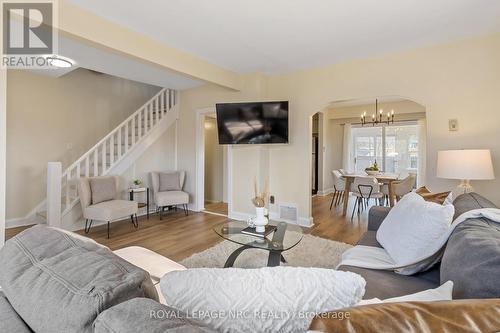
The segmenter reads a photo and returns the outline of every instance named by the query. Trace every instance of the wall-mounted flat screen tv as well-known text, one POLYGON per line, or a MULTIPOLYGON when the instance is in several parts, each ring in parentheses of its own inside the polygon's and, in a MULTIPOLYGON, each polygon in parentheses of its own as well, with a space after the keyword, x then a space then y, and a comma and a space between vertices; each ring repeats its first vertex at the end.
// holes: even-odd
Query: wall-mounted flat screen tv
POLYGON ((228 103, 224 103, 216 104, 217 123, 218 131, 219 144, 287 144, 289 139, 288 135, 289 131, 288 124, 288 101, 279 101, 277 102, 228 103))

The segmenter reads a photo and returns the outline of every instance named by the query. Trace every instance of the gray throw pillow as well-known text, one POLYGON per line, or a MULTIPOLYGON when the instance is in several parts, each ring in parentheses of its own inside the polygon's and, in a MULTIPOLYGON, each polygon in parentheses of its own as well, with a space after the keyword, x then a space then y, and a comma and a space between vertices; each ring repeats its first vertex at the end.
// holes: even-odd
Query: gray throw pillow
POLYGON ((89 179, 90 186, 91 192, 91 199, 92 204, 97 204, 101 202, 112 200, 116 199, 116 186, 115 181, 116 181, 115 177, 94 177, 89 179))
POLYGON ((179 191, 181 190, 180 181, 180 176, 179 172, 164 173, 162 172, 160 173, 159 174, 159 190, 160 192, 167 191, 179 191))
MULTIPOLYGON (((500 285, 499 281, 500 269, 500 231, 499 224, 484 218, 476 218, 465 221, 454 230, 447 243, 442 260, 440 273, 441 283, 450 280, 454 282, 453 299, 500 298, 500 285)), ((474 209, 489 208, 497 208, 492 202, 475 193, 468 193, 460 196, 453 202, 457 213, 455 217, 474 209)))
POLYGON ((37 225, 8 240, 0 251, 0 284, 12 307, 32 330, 39 333, 50 332, 71 332, 94 333, 93 322, 102 311, 133 298, 144 297, 158 300, 158 295, 147 272, 122 259, 105 247, 87 238, 46 226, 37 225))

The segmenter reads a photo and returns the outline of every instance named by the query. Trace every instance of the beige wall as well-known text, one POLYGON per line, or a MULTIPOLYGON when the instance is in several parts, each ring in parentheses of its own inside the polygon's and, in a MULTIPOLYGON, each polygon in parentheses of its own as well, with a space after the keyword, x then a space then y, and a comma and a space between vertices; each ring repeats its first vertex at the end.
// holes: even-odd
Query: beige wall
POLYGON ((8 70, 7 103, 7 218, 20 218, 25 216, 46 197, 46 166, 48 161, 61 161, 64 168, 85 152, 157 92, 160 88, 89 71, 84 69, 78 69, 59 78, 55 78, 34 74, 27 71, 8 70))
MULTIPOLYGON (((217 102, 255 99, 290 100, 290 145, 270 147, 269 168, 270 189, 278 202, 298 203, 299 216, 305 219, 311 215, 310 186, 309 178, 311 147, 310 142, 311 116, 335 101, 384 96, 401 96, 415 101, 425 106, 427 113, 427 183, 434 191, 456 187, 455 181, 436 179, 435 172, 437 151, 443 149, 466 148, 491 148, 496 170, 500 173, 500 145, 495 138, 500 124, 498 93, 500 85, 500 34, 488 36, 352 62, 268 77, 258 75, 243 80, 243 89, 239 92, 234 92, 214 86, 206 86, 182 92, 182 127, 187 130, 179 139, 183 146, 182 151, 187 154, 183 164, 194 164, 194 140, 187 135, 193 136, 193 130, 186 129, 193 128, 196 108, 211 107, 217 102), (460 128, 458 132, 448 132, 448 121, 451 117, 458 119, 460 128)), ((233 181, 246 182, 248 169, 235 167, 252 161, 252 154, 239 154, 246 148, 238 148, 234 155, 233 181)), ((500 205, 499 180, 474 182, 476 190, 500 205)), ((234 210, 243 209, 249 192, 243 191, 233 191, 234 210)), ((248 150, 259 149, 250 146, 248 150)))
POLYGON ((205 145, 205 202, 222 202, 224 195, 223 191, 224 181, 223 182, 224 174, 224 159, 223 146, 218 144, 217 127, 215 118, 205 117, 204 125, 205 145))
MULTIPOLYGON (((295 139, 287 150, 283 149, 275 155, 276 163, 271 164, 271 177, 274 189, 290 200, 297 201, 304 212, 310 213, 310 201, 307 195, 308 184, 295 184, 278 180, 291 178, 301 173, 306 164, 300 162, 309 149, 308 141, 308 117, 332 101, 391 95, 407 97, 424 105, 427 111, 427 184, 436 190, 446 189, 456 187, 456 182, 437 179, 435 175, 437 151, 441 149, 466 148, 488 148, 492 149, 496 170, 500 170, 500 146, 494 139, 500 124, 498 113, 498 93, 500 86, 500 34, 406 52, 382 57, 272 77, 268 82, 270 97, 281 99, 289 99, 294 116, 291 129, 295 139), (448 122, 449 118, 457 118, 461 127, 458 132, 448 132, 448 122), (290 164, 288 160, 293 154, 299 163, 290 164), (284 164, 288 167, 285 175, 282 171, 284 164)), ((499 181, 474 182, 478 191, 500 204, 499 181)))
MULTIPOLYGON (((126 182, 129 187, 134 179, 138 179, 142 180, 144 185, 151 187, 150 171, 162 171, 166 172, 175 170, 175 124, 174 124, 136 160, 134 164, 124 173, 122 175, 122 180, 126 182)), ((141 198, 141 200, 145 200, 145 198, 141 198)))
MULTIPOLYGON (((187 171, 186 189, 194 198, 196 179, 196 128, 197 110, 205 108, 214 108, 216 103, 221 102, 262 100, 265 96, 266 84, 265 77, 258 74, 242 77, 242 91, 237 91, 226 89, 213 85, 206 85, 181 92, 181 108, 178 135, 179 169, 187 171)), ((233 210, 237 212, 252 213, 254 210, 250 200, 253 194, 253 181, 255 177, 259 178, 263 170, 260 162, 261 152, 261 147, 235 146, 232 150, 233 166, 233 176, 229 181, 232 185, 231 191, 236 201, 232 203, 233 210)))

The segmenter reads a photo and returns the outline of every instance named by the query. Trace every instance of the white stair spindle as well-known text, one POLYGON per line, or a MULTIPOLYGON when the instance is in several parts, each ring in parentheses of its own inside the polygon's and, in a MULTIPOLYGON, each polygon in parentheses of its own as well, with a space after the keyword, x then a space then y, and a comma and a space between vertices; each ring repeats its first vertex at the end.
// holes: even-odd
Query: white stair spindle
POLYGON ((77 179, 81 177, 81 172, 80 165, 81 163, 79 162, 76 167, 76 172, 75 179, 77 179))
POLYGON ((127 152, 129 147, 128 148, 129 142, 129 128, 128 121, 125 125, 124 143, 124 153, 126 153, 127 152))
POLYGON ((143 108, 141 108, 138 115, 138 139, 140 140, 142 138, 142 134, 143 120, 143 108))
POLYGON ((149 112, 148 110, 149 116, 149 127, 148 131, 150 131, 153 126, 153 118, 152 107, 152 103, 149 103, 148 108, 149 112))
POLYGON ((155 112, 156 110, 155 114, 156 122, 155 120, 156 125, 159 121, 159 111, 158 98, 156 98, 154 102, 155 108, 155 112))
POLYGON ((90 175, 90 155, 87 155, 85 161, 85 177, 89 177, 90 175))
POLYGON ((114 145, 115 139, 114 141, 115 134, 113 133, 110 138, 110 164, 111 166, 114 162, 114 145))
POLYGON ((66 178, 65 195, 65 202, 66 208, 69 207, 70 203, 70 192, 71 176, 71 172, 70 170, 67 174, 66 178))
POLYGON ((93 165, 94 169, 93 174, 94 177, 98 176, 98 150, 96 147, 94 150, 94 156, 93 165))
POLYGON ((102 175, 104 175, 106 171, 106 142, 105 140, 101 146, 102 148, 102 162, 101 160, 102 166, 102 175))
POLYGON ((160 115, 162 118, 164 114, 165 104, 164 94, 162 92, 159 97, 160 101, 160 115))
POLYGON ((121 158, 122 154, 122 127, 119 127, 117 132, 117 150, 118 158, 121 158))
POLYGON ((131 144, 132 146, 135 145, 135 131, 136 133, 135 124, 136 124, 135 120, 136 116, 132 117, 131 126, 131 144))
POLYGON ((170 97, 168 92, 170 91, 168 90, 167 89, 164 93, 164 96, 166 100, 165 107, 165 112, 167 112, 170 108, 170 97))

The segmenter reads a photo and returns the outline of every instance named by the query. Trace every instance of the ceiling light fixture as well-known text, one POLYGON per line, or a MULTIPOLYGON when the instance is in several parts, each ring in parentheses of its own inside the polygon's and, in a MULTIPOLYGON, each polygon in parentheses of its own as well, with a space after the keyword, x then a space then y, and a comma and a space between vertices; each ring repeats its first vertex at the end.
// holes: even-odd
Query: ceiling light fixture
MULTIPOLYGON (((378 99, 376 99, 375 108, 375 112, 376 113, 372 114, 371 121, 372 126, 376 126, 374 125, 379 124, 386 123, 388 126, 390 123, 394 123, 394 116, 395 114, 394 109, 387 113, 387 119, 385 122, 383 119, 383 113, 384 113, 383 109, 378 110, 378 99)), ((361 124, 363 127, 366 123, 367 125, 366 116, 367 114, 366 111, 361 115, 361 124)))
POLYGON ((68 59, 63 58, 59 56, 51 56, 46 58, 50 66, 58 68, 69 68, 73 66, 73 62, 68 59))

